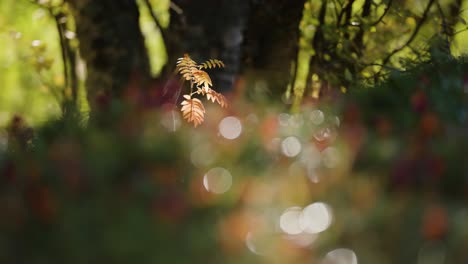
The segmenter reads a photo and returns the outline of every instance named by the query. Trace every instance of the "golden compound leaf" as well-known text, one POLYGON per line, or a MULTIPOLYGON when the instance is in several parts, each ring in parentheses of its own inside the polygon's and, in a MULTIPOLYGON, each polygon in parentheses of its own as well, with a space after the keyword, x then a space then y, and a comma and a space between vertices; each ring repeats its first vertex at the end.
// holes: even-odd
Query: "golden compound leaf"
POLYGON ((228 104, 227 101, 227 99, 221 94, 211 89, 210 89, 205 92, 207 99, 212 101, 213 103, 217 102, 221 107, 226 108, 228 104))
POLYGON ((181 103, 182 107, 181 110, 183 117, 183 118, 188 121, 186 122, 193 123, 194 127, 196 127, 201 124, 204 120, 204 116, 205 110, 203 103, 198 99, 196 98, 192 98, 191 99, 189 95, 184 95, 185 100, 181 103))
POLYGON ((220 60, 215 59, 211 59, 199 64, 199 69, 203 69, 220 68, 224 68, 225 66, 225 64, 220 60))
POLYGON ((190 58, 189 54, 184 54, 184 56, 178 59, 176 63, 176 70, 185 80, 190 82, 191 88, 190 94, 183 95, 184 99, 181 104, 182 106, 181 110, 183 117, 187 122, 192 123, 196 127, 201 124, 204 120, 205 109, 203 104, 198 98, 192 98, 192 94, 200 94, 204 96, 209 100, 220 105, 222 107, 227 107, 227 100, 223 95, 210 88, 212 85, 212 81, 208 73, 201 69, 221 68, 226 67, 222 61, 215 59, 208 60, 201 64, 199 64, 190 58), (196 88, 195 92, 192 92, 192 88, 196 88))
POLYGON ((205 71, 199 70, 197 70, 192 73, 193 77, 193 82, 198 86, 212 86, 212 82, 210 76, 205 71))
POLYGON ((193 82, 194 78, 194 72, 198 70, 198 66, 196 62, 192 60, 188 54, 184 54, 184 57, 178 59, 176 63, 176 68, 178 72, 182 75, 185 80, 193 82))

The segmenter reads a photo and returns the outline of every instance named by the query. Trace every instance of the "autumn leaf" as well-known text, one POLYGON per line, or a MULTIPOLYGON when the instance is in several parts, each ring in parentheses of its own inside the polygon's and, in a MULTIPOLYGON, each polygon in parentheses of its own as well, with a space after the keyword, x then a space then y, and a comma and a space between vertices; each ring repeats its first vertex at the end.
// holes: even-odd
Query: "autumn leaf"
POLYGON ((199 69, 204 69, 219 68, 224 68, 225 66, 223 62, 219 60, 215 59, 210 59, 199 65, 199 69))
POLYGON ((207 98, 207 99, 212 101, 213 103, 217 102, 220 106, 224 108, 228 106, 227 100, 222 94, 218 93, 215 91, 211 89, 210 89, 205 93, 207 98))
POLYGON ((205 109, 202 102, 198 99, 196 98, 192 98, 188 95, 184 95, 185 100, 181 103, 182 107, 181 110, 183 117, 188 122, 194 124, 194 128, 201 124, 204 120, 204 117, 205 109))
POLYGON ((198 66, 196 62, 192 60, 188 54, 185 54, 184 57, 178 59, 176 63, 176 67, 177 71, 181 74, 184 79, 188 81, 194 81, 195 77, 194 76, 194 72, 199 71, 198 66))
POLYGON ((201 70, 197 70, 192 73, 193 77, 193 82, 198 86, 212 86, 212 82, 210 76, 206 72, 201 70))
POLYGON ((184 54, 184 57, 178 59, 176 63, 176 70, 185 80, 190 82, 190 88, 191 86, 190 94, 184 95, 185 100, 181 103, 182 105, 181 111, 184 119, 191 123, 196 127, 204 121, 204 117, 205 109, 203 104, 198 98, 192 98, 192 95, 197 94, 206 96, 206 98, 214 103, 218 103, 222 107, 227 107, 227 100, 223 95, 210 88, 213 84, 209 74, 201 69, 221 68, 225 66, 222 61, 215 59, 208 60, 201 64, 199 64, 190 58, 189 54, 184 54), (197 89, 193 93, 193 88, 197 89))

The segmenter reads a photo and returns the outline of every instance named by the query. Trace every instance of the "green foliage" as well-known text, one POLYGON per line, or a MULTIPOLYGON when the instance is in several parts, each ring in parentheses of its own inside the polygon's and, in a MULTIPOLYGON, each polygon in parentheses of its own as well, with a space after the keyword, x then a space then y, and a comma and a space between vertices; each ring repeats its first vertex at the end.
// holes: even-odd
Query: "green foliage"
POLYGON ((293 108, 297 110, 303 96, 311 96, 317 98, 322 94, 327 94, 326 90, 330 88, 336 91, 346 92, 354 83, 363 82, 372 83, 383 78, 393 69, 403 70, 431 58, 431 50, 437 49, 445 55, 449 54, 460 55, 462 50, 466 50, 465 42, 459 41, 468 37, 465 31, 467 14, 462 2, 456 1, 426 1, 422 3, 414 1, 406 1, 403 5, 392 0, 376 2, 364 0, 360 1, 310 1, 305 4, 304 17, 300 27, 303 36, 300 41, 301 55, 298 59, 298 66, 296 80, 296 84, 294 88, 295 104, 293 108), (318 80, 313 79, 314 74, 318 76, 318 80))
MULTIPOLYGON (((64 102, 71 96, 70 87, 66 87, 59 36, 54 19, 50 12, 55 13, 59 11, 68 15, 69 9, 61 0, 51 1, 5 0, 0 3, 0 11, 3 15, 0 19, 0 39, 2 46, 0 53, 0 63, 2 71, 0 75, 0 82, 3 88, 0 97, 0 127, 5 127, 10 120, 15 114, 25 117, 28 124, 39 125, 62 114, 64 102)), ((158 31, 154 29, 154 24, 145 8, 141 7, 142 14, 140 23, 147 42, 147 47, 151 55, 152 72, 157 75, 165 62, 164 58, 165 54, 164 47, 158 31)), ((78 90, 78 107, 83 114, 89 111, 85 90, 82 84, 86 74, 85 63, 78 58, 77 65, 73 65, 72 71, 76 71, 80 82, 78 90)), ((161 0, 152 0, 155 11, 161 19, 163 26, 168 26, 168 15, 169 1, 161 0)), ((66 22, 66 37, 76 49, 77 44, 74 23, 72 16, 68 16, 61 22, 66 22)))
POLYGON ((60 114, 60 107, 55 97, 55 93, 60 92, 56 89, 64 84, 58 39, 58 35, 53 21, 49 16, 47 10, 27 1, 12 1, 8 0, 0 2, 0 11, 2 15, 0 22, 0 41, 2 45, 0 52, 0 62, 1 68, 0 81, 2 88, 0 95, 0 126, 4 126, 14 114, 20 114, 26 116, 29 123, 38 124, 44 122, 49 118, 60 114))
MULTIPOLYGON (((463 159, 466 147, 466 128, 468 124, 468 111, 467 82, 468 64, 465 57, 458 60, 447 58, 438 62, 422 64, 403 72, 399 71, 392 72, 386 81, 374 86, 354 89, 347 101, 358 105, 363 109, 372 109, 372 111, 361 111, 360 115, 364 123, 373 129, 362 155, 356 165, 376 169, 383 165, 387 166, 393 162, 403 159, 409 159, 412 154, 414 159, 423 159, 427 155, 437 160, 441 158, 453 174, 449 173, 436 188, 444 192, 448 195, 460 195, 467 179, 459 175, 454 171, 466 171, 463 159)), ((412 175, 413 184, 419 184, 422 189, 428 187, 417 177, 429 177, 430 173, 426 175, 412 175)))

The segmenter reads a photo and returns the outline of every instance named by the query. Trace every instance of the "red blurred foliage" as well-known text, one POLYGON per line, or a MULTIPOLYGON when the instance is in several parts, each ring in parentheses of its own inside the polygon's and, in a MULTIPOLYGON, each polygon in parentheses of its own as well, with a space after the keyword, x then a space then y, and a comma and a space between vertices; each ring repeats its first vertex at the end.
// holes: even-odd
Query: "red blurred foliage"
POLYGON ((428 108, 428 103, 429 105, 428 99, 426 95, 422 90, 418 90, 412 95, 410 100, 412 109, 416 112, 421 113, 425 112, 428 108))
POLYGON ((357 154, 361 148, 361 147, 365 140, 367 134, 366 129, 362 123, 361 118, 361 114, 358 105, 349 105, 344 112, 343 120, 343 124, 342 128, 340 132, 341 136, 350 147, 351 153, 357 154))
POLYGON ((31 212, 39 221, 43 223, 48 224, 52 223, 54 219, 57 212, 57 202, 49 188, 47 186, 37 185, 29 187, 26 193, 26 198, 29 208, 31 212))
POLYGON ((425 211, 423 216, 422 223, 422 229, 421 231, 424 238, 430 240, 440 240, 444 238, 447 233, 449 226, 447 212, 445 208, 440 205, 430 205, 425 211))
POLYGON ((320 152, 321 152, 327 148, 331 143, 329 140, 320 140, 314 139, 314 144, 320 152))
POLYGON ((57 171, 58 175, 62 175, 66 187, 68 187, 70 191, 79 192, 83 187, 83 177, 84 173, 81 158, 82 153, 80 145, 73 141, 64 139, 53 143, 50 147, 48 153, 49 158, 52 163, 57 171))
POLYGON ((393 125, 391 121, 387 118, 383 117, 379 117, 377 121, 376 126, 377 133, 380 137, 385 138, 389 136, 391 136, 392 128, 393 130, 393 125))
POLYGON ((410 187, 417 187, 422 188, 429 185, 436 185, 439 181, 445 170, 445 163, 442 158, 428 154, 417 154, 414 156, 408 156, 397 161, 391 173, 391 183, 393 188, 398 189, 406 189, 410 187))
POLYGON ((2 177, 2 183, 5 184, 11 184, 15 182, 16 178, 16 170, 17 170, 13 161, 9 160, 8 162, 7 160, 4 166, 0 171, 1 172, 0 174, 2 177))
POLYGON ((440 130, 440 122, 438 117, 435 113, 429 112, 424 114, 421 118, 419 126, 420 130, 420 136, 424 139, 426 139, 435 136, 440 130))

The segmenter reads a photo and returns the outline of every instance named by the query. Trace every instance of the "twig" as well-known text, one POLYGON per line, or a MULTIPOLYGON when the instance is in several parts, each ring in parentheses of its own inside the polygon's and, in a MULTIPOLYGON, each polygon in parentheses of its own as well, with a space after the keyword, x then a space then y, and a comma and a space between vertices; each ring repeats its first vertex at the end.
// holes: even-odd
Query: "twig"
POLYGON ((182 15, 183 13, 183 9, 173 2, 171 0, 170 4, 170 8, 176 12, 177 14, 182 15))
POLYGON ((454 36, 460 33, 464 32, 468 30, 468 27, 467 27, 463 29, 460 29, 460 30, 453 33, 453 37, 454 36))
POLYGON ((385 9, 383 14, 373 23, 372 22, 371 26, 374 26, 380 23, 387 14, 390 9, 391 6, 393 2, 393 0, 389 0, 389 1, 385 9))
MULTIPOLYGON (((348 24, 348 20, 350 19, 352 10, 352 6, 355 1, 356 0, 349 0, 349 1, 342 9, 338 16, 337 21, 337 26, 340 26, 343 15, 346 15, 345 25, 348 24)), ((324 4, 326 4, 325 2, 324 4)))
POLYGON ((407 40, 405 44, 395 49, 389 54, 387 56, 383 61, 383 64, 387 64, 393 55, 394 55, 403 49, 410 44, 414 40, 421 28, 427 18, 427 16, 431 7, 435 0, 429 0, 429 2, 425 9, 421 18, 416 26, 416 27, 409 39, 407 40))
POLYGON ((439 2, 437 2, 436 5, 439 13, 442 20, 442 33, 448 36, 449 34, 448 26, 448 22, 447 22, 445 14, 444 14, 439 2))
POLYGON ((399 70, 398 68, 392 67, 390 66, 377 63, 368 63, 364 64, 361 64, 361 65, 363 68, 364 69, 368 67, 375 66, 379 66, 383 68, 385 68, 389 70, 399 70))
POLYGON ((61 16, 60 14, 56 15, 53 13, 52 9, 48 9, 50 14, 54 19, 59 37, 63 66, 63 70, 65 82, 65 88, 66 86, 67 88, 70 83, 68 64, 68 53, 66 47, 66 41, 63 28, 60 21, 61 16))
MULTIPOLYGON (((357 54, 361 55, 362 54, 363 44, 364 31, 363 27, 359 24, 359 30, 356 34, 353 40, 353 44, 354 50, 357 54)), ((371 12, 372 1, 370 0, 365 0, 362 10, 361 17, 364 19, 370 16, 371 12)))

